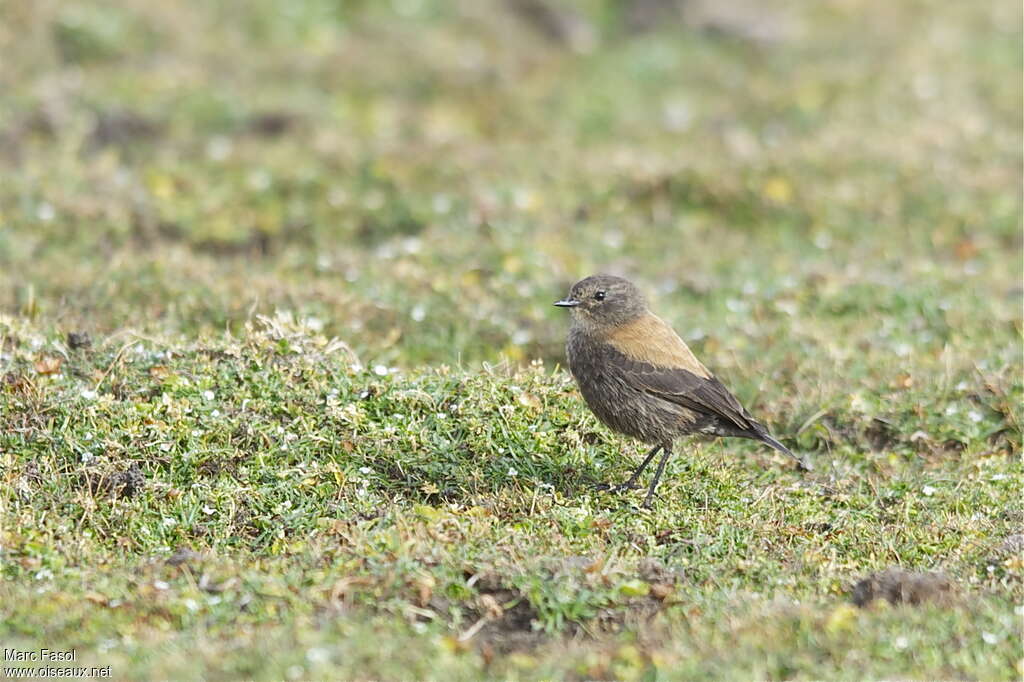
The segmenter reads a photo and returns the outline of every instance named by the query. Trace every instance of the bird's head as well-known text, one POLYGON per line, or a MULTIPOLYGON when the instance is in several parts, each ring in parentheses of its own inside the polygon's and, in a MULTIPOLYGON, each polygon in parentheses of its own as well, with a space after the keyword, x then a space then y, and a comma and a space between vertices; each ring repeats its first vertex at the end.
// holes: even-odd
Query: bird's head
POLYGON ((610 329, 632 321, 645 314, 647 310, 646 300, 635 285, 622 277, 600 274, 588 277, 574 284, 566 298, 554 303, 556 306, 570 309, 575 322, 599 329, 610 329))

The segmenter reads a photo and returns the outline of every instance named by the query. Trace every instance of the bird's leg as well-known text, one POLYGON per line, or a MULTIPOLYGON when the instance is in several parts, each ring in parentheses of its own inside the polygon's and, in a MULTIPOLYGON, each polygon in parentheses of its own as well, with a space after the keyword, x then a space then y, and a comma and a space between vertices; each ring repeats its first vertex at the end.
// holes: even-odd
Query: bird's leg
POLYGON ((613 492, 619 492, 632 489, 636 487, 636 482, 640 476, 660 449, 664 448, 664 445, 659 444, 649 451, 642 462, 626 482, 612 487, 613 492))
POLYGON ((664 446, 659 444, 649 451, 640 465, 625 483, 615 485, 603 483, 598 485, 597 488, 603 490, 608 490, 612 492, 620 492, 637 487, 636 482, 639 477, 646 468, 657 452, 664 446))
POLYGON ((672 448, 670 444, 669 446, 663 446, 664 453, 659 462, 656 472, 644 501, 643 507, 649 509, 657 486, 667 462, 667 460, 672 453, 672 448))

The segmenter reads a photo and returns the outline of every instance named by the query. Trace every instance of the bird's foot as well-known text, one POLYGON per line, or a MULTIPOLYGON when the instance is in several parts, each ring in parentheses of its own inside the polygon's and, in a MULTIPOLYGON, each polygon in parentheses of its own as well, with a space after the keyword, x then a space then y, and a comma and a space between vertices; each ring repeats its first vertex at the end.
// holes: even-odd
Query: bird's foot
POLYGON ((601 483, 595 486, 595 490, 606 491, 617 494, 630 490, 637 489, 641 487, 634 482, 629 481, 619 484, 601 483))

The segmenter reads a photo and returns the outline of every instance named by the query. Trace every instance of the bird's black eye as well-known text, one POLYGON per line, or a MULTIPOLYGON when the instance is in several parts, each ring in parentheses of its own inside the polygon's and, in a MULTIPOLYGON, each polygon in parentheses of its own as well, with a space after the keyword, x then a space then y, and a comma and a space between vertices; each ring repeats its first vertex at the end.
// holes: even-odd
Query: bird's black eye
POLYGON ((594 294, 593 298, 598 301, 602 301, 604 300, 606 296, 606 292, 604 291, 598 291, 594 294))

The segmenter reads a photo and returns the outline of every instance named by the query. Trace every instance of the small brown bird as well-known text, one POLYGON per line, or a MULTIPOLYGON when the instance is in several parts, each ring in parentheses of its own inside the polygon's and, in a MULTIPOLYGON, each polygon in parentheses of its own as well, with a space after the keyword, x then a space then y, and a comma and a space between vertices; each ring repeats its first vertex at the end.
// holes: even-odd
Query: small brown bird
POLYGON ((645 299, 635 285, 625 279, 609 275, 593 275, 573 284, 568 297, 553 305, 571 309, 572 321, 566 346, 569 367, 587 404, 600 421, 612 429, 654 446, 626 483, 611 488, 616 491, 636 488, 636 480, 659 451, 663 452, 643 505, 649 507, 676 438, 691 434, 714 436, 735 436, 758 440, 795 459, 803 470, 809 470, 808 465, 769 434, 768 430, 748 413, 725 387, 694 355, 686 344, 671 327, 649 310, 645 299))

